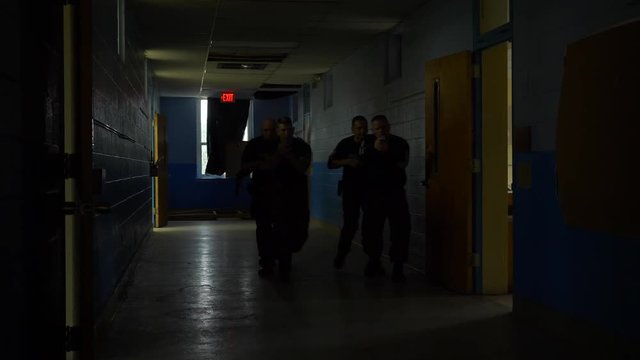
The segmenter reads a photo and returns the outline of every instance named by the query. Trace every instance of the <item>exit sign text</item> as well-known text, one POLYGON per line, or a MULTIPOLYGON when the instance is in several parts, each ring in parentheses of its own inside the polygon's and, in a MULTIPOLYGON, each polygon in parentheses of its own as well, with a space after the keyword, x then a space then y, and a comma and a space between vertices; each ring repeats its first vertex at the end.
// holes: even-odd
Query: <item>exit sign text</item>
POLYGON ((220 96, 220 99, 221 103, 231 103, 235 102, 235 93, 231 92, 222 92, 220 96))

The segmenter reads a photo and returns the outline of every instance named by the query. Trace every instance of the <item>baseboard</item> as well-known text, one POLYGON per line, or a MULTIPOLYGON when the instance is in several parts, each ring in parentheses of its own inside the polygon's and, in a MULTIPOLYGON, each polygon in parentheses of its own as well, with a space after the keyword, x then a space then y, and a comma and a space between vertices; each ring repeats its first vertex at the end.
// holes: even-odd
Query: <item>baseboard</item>
POLYGON ((229 218, 239 218, 245 220, 251 219, 251 215, 248 210, 238 209, 179 209, 177 210, 170 210, 168 216, 168 221, 191 221, 214 220, 229 218))

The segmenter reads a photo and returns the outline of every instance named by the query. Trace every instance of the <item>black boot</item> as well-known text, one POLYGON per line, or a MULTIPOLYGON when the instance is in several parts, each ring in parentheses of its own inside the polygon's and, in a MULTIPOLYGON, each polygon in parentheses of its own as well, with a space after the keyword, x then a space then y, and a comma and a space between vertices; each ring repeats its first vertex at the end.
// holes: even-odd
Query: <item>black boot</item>
POLYGON ((274 263, 273 259, 262 257, 259 262, 260 268, 258 271, 258 275, 264 277, 272 275, 274 271, 274 263))

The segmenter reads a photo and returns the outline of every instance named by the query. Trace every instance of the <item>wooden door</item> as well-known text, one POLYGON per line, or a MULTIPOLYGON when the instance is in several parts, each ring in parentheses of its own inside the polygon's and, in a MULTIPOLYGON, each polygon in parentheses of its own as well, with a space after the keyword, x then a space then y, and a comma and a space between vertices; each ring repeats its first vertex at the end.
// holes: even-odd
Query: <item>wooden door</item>
POLYGON ((167 121, 165 116, 156 113, 154 121, 154 162, 156 163, 158 172, 154 180, 155 184, 155 227, 161 227, 166 226, 168 222, 168 179, 167 156, 167 150, 166 131, 167 121))
POLYGON ((427 160, 426 225, 426 271, 429 278, 441 283, 448 289, 469 294, 473 290, 472 273, 472 149, 473 142, 472 129, 472 74, 471 53, 466 51, 427 62, 425 83, 426 105, 425 141, 427 160))

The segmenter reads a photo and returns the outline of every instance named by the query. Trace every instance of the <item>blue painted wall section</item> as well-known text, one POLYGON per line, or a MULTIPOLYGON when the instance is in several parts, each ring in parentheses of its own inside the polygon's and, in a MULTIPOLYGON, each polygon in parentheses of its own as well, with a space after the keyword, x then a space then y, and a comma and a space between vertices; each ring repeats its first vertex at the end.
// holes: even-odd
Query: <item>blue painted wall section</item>
POLYGON ((292 97, 290 96, 269 100, 253 100, 254 132, 254 136, 260 136, 260 126, 263 120, 270 117, 275 118, 283 116, 290 116, 294 121, 291 111, 291 107, 292 97))
POLYGON ((313 162, 312 166, 311 187, 311 200, 310 209, 312 217, 337 226, 342 226, 342 200, 337 194, 337 184, 342 176, 342 169, 337 169, 331 170, 327 168, 326 160, 313 162))
POLYGON ((169 184, 170 204, 171 209, 249 209, 249 196, 243 185, 242 190, 238 196, 235 195, 235 179, 200 179, 196 178, 197 168, 196 164, 169 164, 170 182, 169 184))
POLYGON ((208 179, 198 178, 197 155, 198 148, 197 143, 197 123, 199 119, 199 99, 193 98, 180 98, 162 97, 160 101, 160 112, 167 117, 168 166, 169 176, 169 206, 170 210, 199 209, 248 209, 250 200, 244 186, 238 196, 235 195, 235 179, 208 179))
MULTIPOLYGON (((518 187, 514 196, 514 293, 521 297, 544 304, 554 309, 576 317, 595 322, 610 329, 634 336, 640 335, 640 329, 637 325, 640 321, 640 281, 637 275, 640 262, 640 242, 636 239, 630 239, 604 233, 597 233, 571 228, 564 222, 556 190, 555 173, 555 152, 514 153, 514 169, 525 163, 530 163, 532 168, 531 187, 526 189, 518 187)), ((515 170, 516 183, 520 183, 515 170)))

